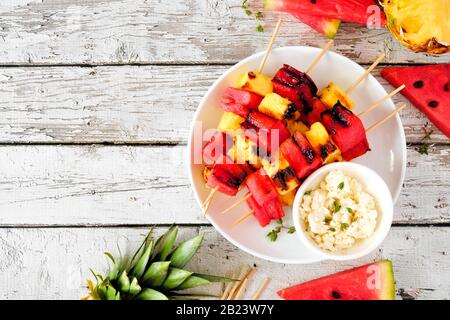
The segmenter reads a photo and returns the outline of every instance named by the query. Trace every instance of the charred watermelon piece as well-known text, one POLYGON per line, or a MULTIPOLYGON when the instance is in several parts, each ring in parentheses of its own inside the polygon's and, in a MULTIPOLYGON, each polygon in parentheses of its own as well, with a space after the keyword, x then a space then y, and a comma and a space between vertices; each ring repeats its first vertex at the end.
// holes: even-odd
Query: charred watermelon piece
POLYGON ((309 126, 313 125, 314 123, 322 121, 321 120, 321 115, 324 111, 328 109, 326 105, 319 99, 315 97, 314 97, 311 102, 312 108, 310 112, 301 114, 301 120, 309 126))
POLYGON ((281 144, 280 149, 282 154, 290 164, 294 170, 297 177, 300 180, 304 179, 321 166, 322 162, 320 158, 316 153, 306 138, 300 133, 296 132, 293 137, 287 140, 281 144))
POLYGON ((278 198, 278 194, 275 186, 273 182, 267 174, 263 170, 259 170, 249 175, 245 181, 247 187, 256 201, 261 205, 264 205, 265 203, 278 198))
POLYGON ((450 138, 450 64, 438 64, 434 65, 403 67, 390 67, 384 68, 381 72, 382 76, 391 83, 395 87, 405 84, 406 88, 402 90, 402 94, 407 98, 420 110, 428 117, 433 124, 443 132, 446 136, 450 138))
MULTIPOLYGON (((367 25, 375 25, 375 21, 373 21, 373 11, 371 7, 376 5, 375 0, 291 0, 265 0, 264 5, 265 9, 286 12, 294 15, 296 14, 305 15, 306 12, 308 15, 322 18, 337 19, 339 20, 367 25)), ((386 24, 386 18, 381 9, 381 13, 379 22, 382 27, 386 24)))
POLYGON ((246 121, 241 124, 241 127, 245 136, 253 142, 257 144, 260 151, 264 150, 269 154, 273 151, 272 147, 278 148, 278 145, 290 137, 290 133, 282 121, 276 120, 257 111, 253 111, 248 114, 246 121), (278 144, 272 146, 273 137, 278 137, 278 144))
POLYGON ((229 87, 224 92, 221 98, 221 106, 225 111, 232 112, 240 116, 245 118, 250 110, 257 109, 263 98, 263 97, 255 93, 241 89, 229 87))
POLYGON ((262 228, 266 226, 270 223, 271 219, 271 218, 266 212, 263 207, 260 206, 253 197, 254 196, 252 196, 247 199, 247 203, 249 207, 253 210, 253 214, 262 228))
POLYGON ((277 294, 282 298, 286 300, 395 300, 395 287, 393 270, 391 261, 387 260, 369 264, 310 281, 284 289, 278 291, 277 294))
POLYGON ((239 164, 233 163, 232 159, 224 155, 219 156, 221 157, 217 157, 216 162, 213 167, 207 179, 207 183, 209 187, 213 188, 218 187, 220 192, 228 195, 233 196, 238 192, 240 186, 244 181, 249 173, 253 172, 247 164, 239 164))
POLYGON ((338 103, 333 108, 325 110, 322 114, 322 123, 325 127, 330 135, 333 141, 340 150, 344 160, 349 161, 366 153, 370 149, 364 126, 359 118, 346 108, 338 103))
POLYGON ((211 166, 218 161, 217 159, 227 153, 228 149, 233 146, 233 138, 222 132, 216 132, 211 138, 209 142, 207 142, 203 148, 202 157, 203 155, 203 160, 206 166, 211 166))

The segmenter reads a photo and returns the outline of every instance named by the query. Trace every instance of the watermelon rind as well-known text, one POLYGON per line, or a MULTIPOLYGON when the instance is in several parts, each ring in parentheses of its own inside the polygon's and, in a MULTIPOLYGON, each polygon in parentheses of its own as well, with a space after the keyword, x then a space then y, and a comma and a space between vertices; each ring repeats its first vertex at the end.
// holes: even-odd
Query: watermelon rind
POLYGON ((384 281, 383 285, 383 289, 380 295, 380 299, 383 300, 395 300, 395 284, 393 268, 391 260, 383 260, 378 263, 382 268, 382 277, 384 281))

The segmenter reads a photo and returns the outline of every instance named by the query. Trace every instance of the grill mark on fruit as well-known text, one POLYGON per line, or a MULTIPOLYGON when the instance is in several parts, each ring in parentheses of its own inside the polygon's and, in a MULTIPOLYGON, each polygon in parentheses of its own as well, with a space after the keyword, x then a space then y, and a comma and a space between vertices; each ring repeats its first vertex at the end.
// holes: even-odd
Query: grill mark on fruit
POLYGON ((294 114, 297 109, 297 107, 295 103, 291 103, 288 107, 285 113, 284 118, 286 119, 290 119, 292 118, 294 114))
POLYGON ((424 86, 424 82, 420 80, 415 82, 414 82, 413 86, 416 88, 422 88, 424 86))
POLYGON ((439 104, 437 101, 433 100, 434 101, 430 101, 428 104, 428 106, 432 108, 436 108, 439 104))
POLYGON ((272 178, 276 186, 282 189, 282 190, 286 190, 287 188, 286 180, 284 175, 283 170, 279 171, 272 177, 272 178))
POLYGON ((328 149, 326 145, 324 145, 320 147, 320 155, 322 159, 326 159, 326 158, 328 155, 328 149))
POLYGON ((256 78, 256 74, 253 72, 248 72, 248 76, 251 80, 252 79, 256 78))
POLYGON ((333 298, 337 299, 341 299, 341 295, 337 292, 336 291, 332 291, 332 294, 333 298))
POLYGON ((315 157, 316 156, 314 150, 309 147, 305 147, 307 148, 301 148, 301 151, 302 153, 305 157, 306 161, 310 164, 312 163, 315 157))
MULTIPOLYGON (((326 110, 321 114, 321 118, 323 118, 323 115, 329 114, 334 122, 338 123, 346 127, 350 127, 350 124, 345 114, 345 113, 349 114, 353 114, 348 109, 341 105, 339 101, 334 105, 335 106, 331 109, 326 110)), ((333 134, 336 134, 335 130, 333 134)))

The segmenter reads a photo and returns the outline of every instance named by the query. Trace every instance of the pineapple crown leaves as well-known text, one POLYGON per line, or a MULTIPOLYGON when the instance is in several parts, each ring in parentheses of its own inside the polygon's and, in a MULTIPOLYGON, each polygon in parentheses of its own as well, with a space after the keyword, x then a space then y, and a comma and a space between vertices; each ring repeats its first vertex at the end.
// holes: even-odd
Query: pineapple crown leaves
POLYGON ((87 298, 102 300, 136 299, 145 300, 159 300, 191 298, 204 295, 196 295, 179 293, 178 291, 189 289, 210 284, 214 282, 227 282, 235 280, 223 277, 200 274, 183 269, 197 252, 201 245, 204 235, 200 234, 191 239, 184 241, 174 248, 178 232, 178 226, 172 226, 160 237, 154 242, 151 230, 146 237, 131 259, 125 259, 122 255, 116 260, 112 254, 105 252, 105 254, 112 263, 112 266, 106 277, 96 274, 91 270, 97 283, 94 287, 92 282, 88 280, 89 292, 87 298))

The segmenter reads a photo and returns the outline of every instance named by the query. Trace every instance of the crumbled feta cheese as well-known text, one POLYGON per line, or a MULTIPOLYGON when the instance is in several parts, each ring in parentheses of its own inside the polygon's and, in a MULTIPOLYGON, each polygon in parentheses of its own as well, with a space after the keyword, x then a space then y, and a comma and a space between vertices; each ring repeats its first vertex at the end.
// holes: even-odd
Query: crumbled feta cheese
POLYGON ((369 194, 363 190, 363 186, 355 179, 346 175, 341 170, 334 170, 329 173, 317 188, 313 189, 303 197, 300 207, 301 218, 304 220, 307 232, 320 248, 334 252, 354 246, 357 240, 369 238, 374 232, 377 224, 377 214, 375 199, 369 194))

